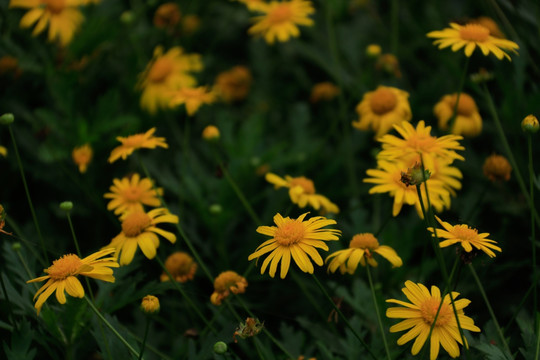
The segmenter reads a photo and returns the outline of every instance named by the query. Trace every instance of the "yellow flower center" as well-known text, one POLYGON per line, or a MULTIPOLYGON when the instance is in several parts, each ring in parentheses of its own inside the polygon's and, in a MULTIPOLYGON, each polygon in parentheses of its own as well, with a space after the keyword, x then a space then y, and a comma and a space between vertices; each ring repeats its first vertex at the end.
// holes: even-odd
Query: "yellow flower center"
MULTIPOLYGON (((434 322, 440 303, 440 299, 433 298, 426 300, 420 305, 420 309, 422 317, 425 323, 430 326, 434 322)), ((435 326, 443 326, 447 324, 450 320, 453 313, 452 309, 444 302, 441 307, 436 321, 435 326)))
POLYGON ((130 187, 123 192, 123 197, 130 202, 138 202, 141 198, 141 189, 138 187, 130 187))
POLYGON ((72 254, 68 254, 63 256, 59 259, 53 261, 53 264, 49 268, 43 271, 49 274, 50 278, 54 280, 63 280, 72 275, 76 275, 79 270, 83 264, 81 260, 77 255, 72 254))
POLYGON ((169 75, 173 69, 173 63, 169 59, 165 58, 160 58, 155 61, 150 70, 148 74, 148 78, 150 82, 155 83, 160 83, 164 81, 169 75))
POLYGON ((459 32, 460 38, 467 41, 480 42, 484 42, 488 40, 490 33, 489 29, 479 24, 467 24, 460 29, 459 32))
POLYGON ((309 194, 313 194, 315 193, 315 189, 313 181, 302 176, 300 177, 296 177, 291 179, 290 181, 291 187, 300 186, 302 187, 305 193, 309 194))
POLYGON ((124 234, 128 237, 135 237, 141 234, 147 227, 151 225, 152 219, 145 213, 141 211, 135 211, 127 216, 122 223, 122 230, 124 234))
POLYGON ((407 141, 407 146, 414 149, 418 152, 430 152, 436 144, 436 139, 438 138, 429 135, 423 134, 418 134, 418 133, 411 136, 407 141))
MULTIPOLYGON (((470 95, 464 93, 460 93, 459 101, 457 109, 458 114, 467 117, 472 115, 476 110, 476 106, 474 101, 470 95)), ((457 95, 453 95, 452 100, 452 109, 455 105, 457 95)))
POLYGON ((293 14, 292 10, 290 5, 286 3, 281 3, 275 7, 268 13, 267 18, 268 22, 272 24, 280 24, 288 21, 292 18, 293 14))
POLYGON ((294 220, 288 219, 285 224, 279 226, 275 232, 274 237, 278 244, 285 246, 289 246, 297 243, 301 241, 305 234, 305 228, 302 222, 298 222, 294 220))
POLYGON ((466 225, 455 225, 453 229, 452 234, 457 238, 464 241, 472 241, 478 238, 478 233, 477 229, 475 229, 471 228, 466 225))
POLYGON ((371 249, 376 249, 379 247, 379 243, 377 239, 375 238, 373 234, 369 233, 363 233, 361 234, 354 235, 354 236, 350 242, 349 248, 371 249))
POLYGON ((378 88, 371 96, 370 101, 370 105, 371 109, 374 113, 378 115, 382 115, 391 111, 396 107, 397 103, 397 97, 394 92, 388 89, 384 88, 378 88))
POLYGON ((46 6, 48 11, 54 14, 56 14, 60 13, 64 10, 65 6, 65 0, 43 0, 46 6))

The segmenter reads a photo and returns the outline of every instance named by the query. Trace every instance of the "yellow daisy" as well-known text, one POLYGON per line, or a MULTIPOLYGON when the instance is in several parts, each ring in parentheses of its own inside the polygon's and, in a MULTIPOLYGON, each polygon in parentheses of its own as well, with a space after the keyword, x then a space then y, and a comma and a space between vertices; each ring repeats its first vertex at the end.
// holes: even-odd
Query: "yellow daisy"
POLYGON ((97 252, 82 259, 73 254, 67 254, 54 261, 50 267, 43 271, 49 275, 40 277, 27 281, 27 283, 40 282, 48 280, 35 294, 34 299, 38 298, 35 304, 38 316, 44 303, 54 292, 59 303, 66 304, 65 290, 71 296, 80 298, 84 297, 85 292, 77 276, 81 275, 109 282, 115 282, 112 267, 119 267, 116 257, 103 257, 113 253, 115 249, 105 249, 97 252))
POLYGON ((152 210, 147 213, 143 211, 136 211, 126 214, 122 218, 122 232, 112 239, 111 243, 103 248, 114 248, 116 257, 120 258, 119 265, 125 265, 130 264, 138 247, 142 250, 143 254, 149 259, 153 259, 156 254, 156 250, 159 246, 159 240, 158 235, 162 236, 172 243, 176 243, 176 237, 173 233, 160 229, 156 225, 162 223, 179 223, 178 216, 170 214, 166 208, 158 208, 152 210))
POLYGON ((286 42, 292 37, 299 37, 300 33, 297 25, 308 26, 313 26, 314 22, 308 16, 315 12, 311 2, 304 0, 292 0, 288 1, 272 1, 259 9, 264 15, 253 17, 255 24, 249 28, 248 33, 254 35, 263 36, 268 44, 272 44, 277 40, 281 42, 286 42))
POLYGON ((111 199, 107 206, 108 211, 114 211, 115 215, 119 215, 136 210, 143 210, 143 205, 154 207, 160 206, 161 203, 158 196, 163 194, 162 188, 154 189, 152 181, 150 179, 146 178, 141 179, 139 174, 135 173, 129 177, 125 177, 121 179, 114 179, 113 184, 110 188, 111 192, 104 195, 104 198, 111 199))
POLYGON ((276 189, 283 187, 289 187, 289 195, 292 202, 296 204, 301 208, 305 208, 308 204, 316 210, 320 209, 327 213, 339 213, 339 209, 337 205, 333 203, 327 198, 322 195, 317 194, 312 180, 302 176, 300 177, 291 177, 286 175, 284 179, 273 173, 268 172, 265 176, 266 180, 274 185, 276 189))
MULTIPOLYGON (((435 322, 430 340, 430 360, 437 359, 441 345, 453 359, 460 355, 458 343, 463 345, 457 322, 459 319, 459 326, 465 330, 480 332, 480 328, 474 325, 473 319, 465 315, 463 309, 470 304, 470 300, 466 299, 456 300, 460 293, 455 292, 445 295, 441 305, 441 290, 435 286, 431 286, 431 292, 422 284, 407 280, 402 290, 411 303, 393 299, 386 300, 386 302, 401 305, 400 307, 392 307, 387 309, 386 316, 390 318, 406 319, 390 328, 390 332, 409 331, 398 339, 397 344, 401 346, 415 338, 411 351, 412 355, 418 354, 428 338, 431 326, 435 322), (457 319, 451 302, 452 298, 457 314, 457 319)), ((469 343, 464 338, 467 349, 469 343)))
POLYGON ((88 164, 92 161, 93 151, 89 144, 86 144, 79 147, 75 147, 72 152, 72 158, 74 162, 78 167, 80 173, 85 173, 87 170, 88 164))
MULTIPOLYGON (((459 242, 466 252, 470 252, 475 248, 484 252, 489 256, 493 258, 497 255, 491 250, 495 250, 501 252, 501 248, 495 245, 497 242, 487 238, 490 233, 478 233, 478 230, 463 224, 453 226, 436 216, 437 221, 441 224, 444 229, 435 229, 437 237, 442 240, 439 244, 441 248, 450 246, 459 242)), ((432 233, 435 231, 431 227, 427 229, 432 233)))
POLYGON ((214 89, 218 96, 226 102, 229 103, 242 100, 246 98, 250 90, 253 79, 250 70, 244 66, 236 66, 231 69, 220 73, 215 80, 214 89))
POLYGON ((506 58, 511 61, 510 56, 504 51, 510 51, 516 54, 519 47, 516 43, 512 41, 491 36, 490 30, 486 27, 477 23, 471 23, 464 25, 460 25, 456 23, 450 23, 451 28, 446 28, 441 31, 433 31, 427 34, 428 37, 435 38, 434 45, 438 45, 439 49, 450 47, 453 52, 457 51, 464 47, 464 52, 467 57, 471 56, 477 46, 486 57, 492 52, 499 60, 506 58))
POLYGON ((322 101, 329 101, 331 100, 340 94, 340 89, 336 85, 328 81, 324 81, 326 82, 321 82, 314 85, 311 90, 310 98, 310 102, 315 103, 322 101))
POLYGON ((215 278, 214 283, 214 291, 210 298, 212 304, 217 305, 221 305, 222 301, 228 297, 230 293, 237 294, 244 293, 248 283, 246 279, 240 275, 233 271, 226 271, 221 273, 215 278))
POLYGON ((127 137, 117 137, 116 139, 123 144, 119 146, 112 150, 111 154, 108 160, 109 164, 121 158, 124 160, 130 155, 137 149, 142 148, 146 148, 153 149, 159 146, 159 147, 168 148, 167 144, 164 137, 154 137, 153 135, 156 130, 155 126, 146 132, 147 133, 131 135, 127 137))
MULTIPOLYGON (((468 137, 473 137, 479 135, 482 130, 482 119, 479 113, 478 108, 473 98, 469 95, 465 93, 460 93, 459 100, 457 107, 457 113, 452 126, 451 133, 468 137)), ((434 113, 438 120, 439 129, 448 130, 449 122, 453 116, 456 103, 457 94, 444 95, 439 102, 434 107, 434 113)))
POLYGON ((366 266, 366 262, 370 265, 376 267, 378 264, 374 258, 372 253, 376 253, 387 259, 392 265, 392 267, 399 267, 403 264, 401 259, 391 247, 384 245, 380 245, 376 237, 370 233, 361 233, 353 236, 348 249, 340 250, 333 253, 326 258, 325 262, 328 263, 331 258, 333 258, 328 265, 328 271, 335 272, 338 268, 342 274, 348 273, 352 275, 356 270, 359 262, 362 266, 366 266))
POLYGON ((323 260, 315 248, 319 248, 328 251, 328 247, 324 241, 331 241, 338 240, 342 231, 334 229, 321 229, 326 226, 336 224, 335 220, 327 219, 321 216, 313 217, 305 221, 306 213, 300 216, 296 219, 292 219, 288 217, 283 218, 279 213, 274 216, 274 223, 278 226, 259 226, 256 231, 261 234, 267 235, 273 238, 264 242, 247 258, 250 261, 270 252, 264 261, 261 268, 262 275, 270 263, 269 275, 274 278, 278 264, 281 260, 281 266, 280 277, 284 279, 289 269, 292 256, 294 261, 303 272, 311 273, 315 272, 311 259, 319 266, 323 266, 323 260))
POLYGON ((146 68, 139 76, 139 80, 137 87, 142 90, 140 106, 151 114, 155 114, 158 109, 168 109, 172 106, 170 104, 174 91, 184 87, 194 87, 197 83, 195 77, 191 74, 202 70, 202 64, 200 55, 196 54, 184 54, 182 48, 178 47, 173 47, 165 53, 163 47, 159 46, 155 48, 153 58, 149 63, 146 68))
POLYGON ((175 107, 179 105, 185 105, 186 111, 189 116, 193 116, 197 111, 203 104, 210 104, 214 102, 215 96, 213 92, 208 90, 209 89, 205 86, 195 88, 187 87, 181 88, 175 91, 174 92, 171 98, 170 105, 171 107, 175 107))
POLYGON ((81 0, 11 0, 9 4, 9 8, 16 7, 31 9, 21 18, 20 25, 24 29, 30 27, 37 22, 32 34, 34 36, 39 35, 49 24, 48 37, 48 41, 53 41, 58 40, 62 46, 68 45, 71 41, 74 35, 84 20, 84 17, 77 7, 81 5, 81 0))
POLYGON ((368 92, 364 95, 362 101, 357 105, 356 109, 359 119, 351 123, 356 128, 364 131, 371 130, 375 132, 375 137, 377 138, 389 132, 394 124, 399 124, 403 121, 410 121, 412 117, 411 109, 408 101, 409 93, 394 87, 379 86, 375 91, 368 92))
MULTIPOLYGON (((184 252, 178 251, 172 254, 166 259, 165 263, 165 267, 169 272, 172 276, 175 281, 183 283, 193 279, 198 267, 193 258, 188 254, 184 252)), ((160 277, 160 281, 170 281, 169 276, 164 271, 160 277)))
POLYGON ((242 3, 251 11, 261 11, 261 9, 264 9, 267 5, 267 4, 266 0, 236 0, 241 3, 242 3))

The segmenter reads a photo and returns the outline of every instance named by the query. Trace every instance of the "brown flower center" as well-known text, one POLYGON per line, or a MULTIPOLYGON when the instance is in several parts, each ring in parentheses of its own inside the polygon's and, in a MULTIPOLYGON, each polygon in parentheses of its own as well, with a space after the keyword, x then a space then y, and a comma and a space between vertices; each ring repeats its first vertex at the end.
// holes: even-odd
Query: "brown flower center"
POLYGON ((279 24, 288 21, 292 18, 293 14, 291 7, 286 3, 282 3, 273 8, 268 14, 267 17, 268 21, 272 24, 279 24))
POLYGON ((43 0, 46 6, 48 11, 54 14, 57 14, 62 12, 65 8, 65 0, 43 0))
POLYGON ((369 233, 361 233, 363 234, 358 234, 354 236, 350 242, 349 248, 371 249, 376 249, 379 247, 379 243, 377 239, 375 238, 373 234, 369 233))
POLYGON ((490 35, 489 29, 479 24, 467 24, 460 29, 459 32, 461 39, 468 41, 479 42, 483 42, 487 41, 490 35))
POLYGON ((54 280, 63 280, 72 275, 76 275, 79 270, 83 264, 81 260, 77 255, 71 254, 67 254, 60 258, 61 259, 54 260, 52 265, 43 271, 49 274, 50 278, 54 280))
POLYGON ((150 82, 155 83, 160 83, 164 81, 169 75, 173 69, 173 63, 169 59, 165 58, 158 58, 154 63, 151 68, 148 74, 148 78, 150 82))
POLYGON ((315 193, 315 189, 313 181, 302 176, 300 177, 292 178, 290 181, 291 187, 300 186, 302 187, 305 193, 309 194, 313 194, 315 193))
POLYGON ((451 307, 447 303, 443 303, 438 314, 437 313, 440 303, 440 299, 432 298, 427 300, 426 300, 420 305, 420 309, 422 317, 425 323, 430 326, 433 324, 436 314, 437 318, 435 326, 443 326, 447 324, 450 320, 452 315, 452 311, 451 307))
POLYGON ((147 227, 151 225, 152 219, 145 213, 141 211, 135 211, 127 216, 122 223, 122 230, 124 234, 128 237, 135 237, 141 234, 147 227))
POLYGON ((371 109, 374 113, 378 115, 382 115, 391 111, 396 107, 397 103, 397 98, 396 94, 389 89, 384 88, 380 88, 373 92, 370 99, 370 105, 371 109))
POLYGON ((286 220, 285 224, 278 227, 274 235, 275 240, 282 246, 289 246, 297 243, 301 241, 305 234, 305 230, 304 225, 300 222, 290 219, 286 220))
POLYGON ((136 186, 126 189, 123 193, 123 197, 130 202, 136 202, 140 201, 142 193, 140 188, 136 186))

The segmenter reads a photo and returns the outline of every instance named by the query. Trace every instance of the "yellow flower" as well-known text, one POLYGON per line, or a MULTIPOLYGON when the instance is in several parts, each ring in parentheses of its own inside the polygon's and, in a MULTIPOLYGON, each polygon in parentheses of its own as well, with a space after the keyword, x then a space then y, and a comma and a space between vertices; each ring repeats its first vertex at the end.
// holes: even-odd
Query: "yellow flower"
POLYGON ((402 90, 393 87, 379 86, 375 91, 367 92, 360 103, 356 106, 356 111, 359 116, 358 120, 352 123, 354 127, 360 130, 371 130, 375 131, 375 137, 377 138, 389 132, 394 124, 399 124, 403 121, 410 121, 412 117, 411 109, 408 100, 409 94, 402 90))
MULTIPOLYGON (((442 226, 445 229, 435 229, 437 237, 441 240, 440 245, 441 248, 449 246, 459 242, 466 252, 470 252, 475 248, 484 252, 492 258, 496 256, 492 249, 501 252, 501 248, 495 245, 496 241, 487 238, 490 233, 482 233, 478 234, 478 230, 463 224, 453 226, 446 222, 442 221, 439 217, 435 216, 437 220, 442 226)), ((431 227, 427 229, 432 233, 435 231, 431 227)))
MULTIPOLYGON (((452 126, 451 133, 468 137, 473 137, 479 135, 482 130, 482 119, 480 115, 476 104, 473 98, 464 92, 459 95, 459 101, 457 107, 457 113, 452 126)), ((434 107, 434 113, 438 120, 439 129, 448 130, 449 122, 453 116, 456 103, 457 94, 444 95, 439 102, 434 107)))
POLYGON ((170 104, 172 108, 173 107, 184 104, 188 115, 192 116, 196 113, 200 106, 204 104, 212 104, 215 100, 215 96, 212 91, 208 90, 206 86, 202 86, 195 88, 186 87, 175 90, 172 96, 170 104))
POLYGON ((178 5, 172 2, 168 2, 160 5, 156 10, 154 14, 153 21, 154 26, 161 29, 165 29, 170 31, 174 29, 179 23, 181 18, 181 13, 178 5))
POLYGON ((500 155, 493 154, 486 159, 483 165, 483 172, 486 177, 492 182, 501 181, 506 181, 510 180, 511 173, 512 171, 512 167, 509 162, 504 156, 500 155))
POLYGON ((268 44, 273 44, 276 39, 281 42, 286 42, 292 37, 299 37, 300 33, 297 25, 308 26, 313 26, 314 22, 308 16, 315 12, 311 2, 304 0, 292 0, 288 1, 271 1, 265 6, 258 9, 265 15, 253 17, 255 23, 248 31, 249 34, 263 36, 268 44))
POLYGON ((153 259, 156 254, 156 250, 160 244, 158 235, 162 236, 172 243, 176 243, 176 237, 173 233, 160 229, 156 225, 162 223, 179 223, 178 217, 169 213, 167 209, 163 208, 159 208, 151 210, 147 214, 143 211, 136 211, 125 214, 122 218, 122 232, 112 239, 111 243, 103 248, 115 248, 115 256, 120 258, 119 265, 125 265, 130 264, 138 247, 142 250, 143 254, 149 259, 153 259))
POLYGON ((7 149, 5 147, 1 146, 0 147, 0 155, 3 155, 1 156, 6 157, 7 155, 7 149))
POLYGON ((499 60, 506 58, 511 61, 510 57, 505 51, 510 51, 516 54, 519 47, 515 42, 509 40, 497 38, 490 35, 490 30, 486 27, 477 23, 470 23, 463 26, 455 23, 450 23, 451 28, 446 28, 441 31, 433 31, 427 34, 428 37, 438 39, 433 42, 441 49, 451 46, 452 51, 457 51, 464 47, 464 52, 467 57, 471 56, 477 46, 486 57, 492 52, 499 60))
POLYGON ((251 11, 261 11, 261 9, 264 9, 267 5, 266 1, 264 0, 236 0, 241 3, 242 3, 251 11))
POLYGON ((242 100, 247 97, 252 83, 252 76, 250 70, 244 66, 236 66, 231 69, 220 73, 216 78, 214 86, 214 90, 218 94, 220 98, 229 103, 236 101, 242 100))
POLYGON ((233 271, 226 271, 221 273, 215 278, 214 283, 214 291, 210 298, 212 304, 217 305, 221 305, 222 301, 230 295, 230 293, 237 294, 244 293, 248 283, 246 279, 233 271))
POLYGON ((399 267, 403 264, 401 259, 391 247, 383 245, 381 246, 373 234, 369 233, 362 233, 354 235, 347 249, 337 251, 328 256, 325 261, 327 263, 332 258, 333 258, 328 267, 328 271, 334 272, 339 268, 341 273, 344 274, 347 272, 352 275, 356 270, 359 262, 362 266, 366 266, 366 260, 369 265, 376 267, 378 265, 377 261, 373 258, 373 253, 376 253, 387 259, 392 265, 392 267, 399 267))
POLYGON ((47 281, 35 294, 34 299, 38 298, 35 304, 38 316, 45 301, 51 296, 53 292, 56 292, 56 298, 60 304, 66 304, 65 290, 71 296, 80 298, 84 297, 85 292, 77 276, 81 275, 109 282, 114 282, 113 270, 111 268, 119 266, 116 257, 103 257, 109 255, 114 252, 114 249, 105 249, 97 252, 82 259, 73 254, 64 255, 60 259, 54 260, 52 265, 43 271, 49 275, 39 277, 26 282, 29 283, 47 281))
POLYGON ((164 137, 154 137, 153 135, 156 130, 155 126, 143 134, 139 134, 131 135, 127 137, 117 137, 116 139, 123 144, 119 146, 112 150, 111 154, 108 160, 109 164, 121 158, 124 160, 136 150, 142 148, 146 148, 153 149, 159 146, 159 147, 168 148, 164 137))
POLYGON ((535 115, 529 114, 531 115, 528 115, 522 120, 521 125, 522 130, 527 133, 532 134, 536 133, 540 129, 540 125, 538 120, 535 115))
MULTIPOLYGON (((388 308, 386 312, 387 317, 391 318, 406 319, 390 328, 390 332, 410 330, 398 339, 397 344, 401 346, 415 338, 411 351, 412 355, 418 354, 428 338, 432 324, 435 322, 431 335, 430 344, 430 360, 436 360, 441 346, 454 358, 458 357, 460 353, 458 343, 463 345, 457 321, 459 319, 459 326, 463 329, 478 332, 482 331, 474 323, 473 319, 465 315, 463 309, 470 304, 470 300, 466 299, 455 300, 459 295, 458 291, 445 295, 441 305, 441 296, 440 289, 435 286, 431 286, 431 292, 422 284, 407 280, 402 290, 411 303, 393 299, 386 300, 386 302, 395 303, 402 306, 388 308), (451 298, 455 306, 457 318, 451 303, 451 298)), ((467 349, 469 343, 464 338, 467 349)))
POLYGON ((75 164, 78 166, 80 173, 86 173, 88 165, 92 159, 93 153, 92 149, 88 143, 79 147, 75 147, 72 152, 72 158, 75 164))
POLYGON ((140 179, 140 175, 136 173, 129 177, 125 177, 120 180, 115 178, 113 180, 113 184, 110 188, 111 192, 104 195, 104 198, 111 199, 106 208, 110 211, 114 210, 115 215, 119 215, 137 210, 143 211, 143 205, 154 207, 160 206, 161 203, 158 196, 163 194, 162 188, 154 189, 151 179, 146 178, 140 179))
POLYGON ((141 97, 140 106, 151 114, 155 114, 158 109, 168 109, 171 107, 170 103, 175 90, 185 87, 192 87, 197 84, 196 80, 191 73, 203 70, 200 55, 196 54, 184 54, 182 48, 178 47, 173 47, 165 53, 163 47, 159 46, 155 48, 153 58, 149 63, 146 68, 139 76, 137 87, 143 91, 141 97))
POLYGON ((208 140, 206 141, 211 141, 219 139, 220 135, 220 131, 219 130, 216 126, 212 125, 207 125, 203 130, 202 135, 203 139, 208 140))
POLYGON ((276 189, 283 187, 289 188, 289 195, 292 202, 296 204, 301 208, 305 208, 308 204, 316 210, 322 209, 325 212, 335 213, 339 213, 339 209, 337 205, 333 203, 327 198, 322 195, 317 194, 312 180, 302 176, 300 177, 291 177, 286 175, 284 179, 273 173, 268 172, 265 176, 266 180, 275 186, 276 189))
POLYGON ((376 44, 369 44, 366 48, 366 54, 367 56, 372 58, 376 58, 380 56, 382 52, 382 49, 380 45, 376 44))
POLYGON ((141 304, 141 309, 147 314, 153 314, 159 312, 160 308, 160 304, 158 298, 152 295, 147 295, 142 299, 141 304))
POLYGON ((491 36, 498 38, 504 39, 505 37, 498 25, 492 18, 485 16, 481 16, 477 18, 470 21, 470 23, 475 23, 483 26, 489 30, 491 36))
POLYGON ((20 25, 23 29, 30 27, 37 22, 32 34, 34 36, 39 35, 49 24, 48 37, 48 41, 53 41, 58 40, 62 46, 68 45, 71 41, 75 33, 84 20, 84 17, 77 7, 82 4, 80 0, 10 0, 9 7, 17 7, 31 9, 21 18, 20 25))
MULTIPOLYGON (((187 253, 178 251, 170 255, 166 260, 164 265, 167 270, 172 276, 175 281, 183 283, 189 280, 193 280, 195 274, 198 266, 194 261, 192 257, 187 253)), ((164 271, 160 277, 160 279, 162 282, 170 280, 168 275, 164 271)))
POLYGON ((331 100, 340 94, 340 89, 334 84, 330 82, 326 81, 327 82, 321 82, 314 85, 311 90, 310 100, 313 104, 321 101, 327 101, 331 100))
POLYGON ((270 263, 269 275, 274 278, 278 264, 281 260, 281 266, 280 277, 284 279, 289 269, 292 256, 294 261, 303 272, 311 273, 315 272, 311 259, 319 266, 323 266, 323 261, 316 248, 318 248, 328 251, 328 247, 324 241, 331 241, 338 240, 342 231, 334 229, 321 229, 326 226, 336 224, 335 220, 327 219, 321 216, 313 217, 305 221, 306 213, 300 216, 296 219, 292 219, 288 217, 283 218, 279 213, 274 216, 274 223, 278 226, 259 226, 256 231, 261 234, 270 236, 273 238, 262 243, 247 259, 250 261, 270 252, 264 261, 261 268, 262 275, 270 263))

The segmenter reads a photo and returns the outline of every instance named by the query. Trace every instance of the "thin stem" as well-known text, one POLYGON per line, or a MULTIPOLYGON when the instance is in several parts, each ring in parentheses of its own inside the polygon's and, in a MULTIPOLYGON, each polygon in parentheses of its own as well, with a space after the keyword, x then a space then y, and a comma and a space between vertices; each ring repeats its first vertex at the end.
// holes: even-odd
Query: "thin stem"
POLYGON ((393 55, 397 56, 399 39, 399 0, 392 0, 391 3, 391 39, 390 50, 393 55))
POLYGON ((512 354, 504 337, 503 333, 488 299, 483 286, 471 262, 468 266, 474 278, 478 288, 479 289, 488 310, 496 328, 498 334, 506 352, 512 358, 512 354))
POLYGON ((348 320, 341 311, 336 305, 326 290, 315 275, 313 273, 312 276, 321 291, 332 305, 334 309, 345 323, 348 328, 350 329, 354 336, 358 339, 365 349, 374 360, 378 359, 365 342, 356 331, 352 326, 348 320))
POLYGON ((8 125, 8 127, 15 153, 21 176, 27 199, 33 219, 41 244, 42 249, 46 263, 49 263, 48 254, 46 249, 45 244, 36 215, 31 198, 26 179, 21 159, 19 153, 18 148, 13 131, 11 125, 8 125))
POLYGON ((20 228, 16 223, 10 216, 6 215, 5 220, 9 227, 13 229, 15 234, 18 234, 18 236, 12 236, 26 245, 26 249, 29 250, 36 259, 41 265, 43 268, 47 267, 47 263, 43 260, 39 254, 40 253, 35 250, 34 244, 21 236, 22 232, 20 228))
POLYGON ((140 351, 139 358, 137 359, 141 360, 145 349, 146 342, 149 329, 150 321, 150 316, 147 315, 146 318, 146 322, 144 334, 140 351))
POLYGON ((468 70, 469 62, 470 57, 466 57, 465 60, 465 64, 463 68, 463 71, 460 78, 460 81, 456 97, 456 100, 451 118, 448 122, 448 129, 452 132, 453 125, 455 124, 455 120, 458 114, 458 110, 459 102, 463 89, 468 70))
POLYGON ((84 296, 84 298, 93 311, 95 312, 98 317, 113 333, 129 350, 135 357, 139 358, 139 354, 122 336, 105 318, 99 311, 95 306, 91 300, 86 296, 84 296))
POLYGON ((255 346, 258 356, 261 360, 263 360, 265 359, 261 352, 258 342, 259 341, 258 338, 254 337, 253 340, 253 342, 255 346))
MULTIPOLYGON (((536 312, 537 314, 537 265, 536 256, 535 233, 535 227, 534 216, 533 211, 530 212, 531 224, 531 235, 532 255, 532 259, 533 285, 533 314, 535 314, 534 319, 535 328, 538 326, 536 312)), ((528 134, 527 138, 528 148, 528 156, 529 178, 529 191, 530 195, 531 203, 534 204, 534 171, 533 162, 532 143, 531 134, 528 134)))
MULTIPOLYGON (((539 324, 537 328, 537 336, 536 349, 534 359, 538 360, 539 358, 540 360, 540 321, 537 320, 538 325, 539 324)), ((535 314, 536 319, 538 315, 539 314, 535 314)))
POLYGON ((367 275, 369 282, 372 297, 376 312, 378 322, 383 341, 384 346, 385 350, 388 360, 391 360, 391 357, 387 342, 380 312, 376 296, 372 278, 370 269, 370 265, 366 262, 366 269, 367 275))

